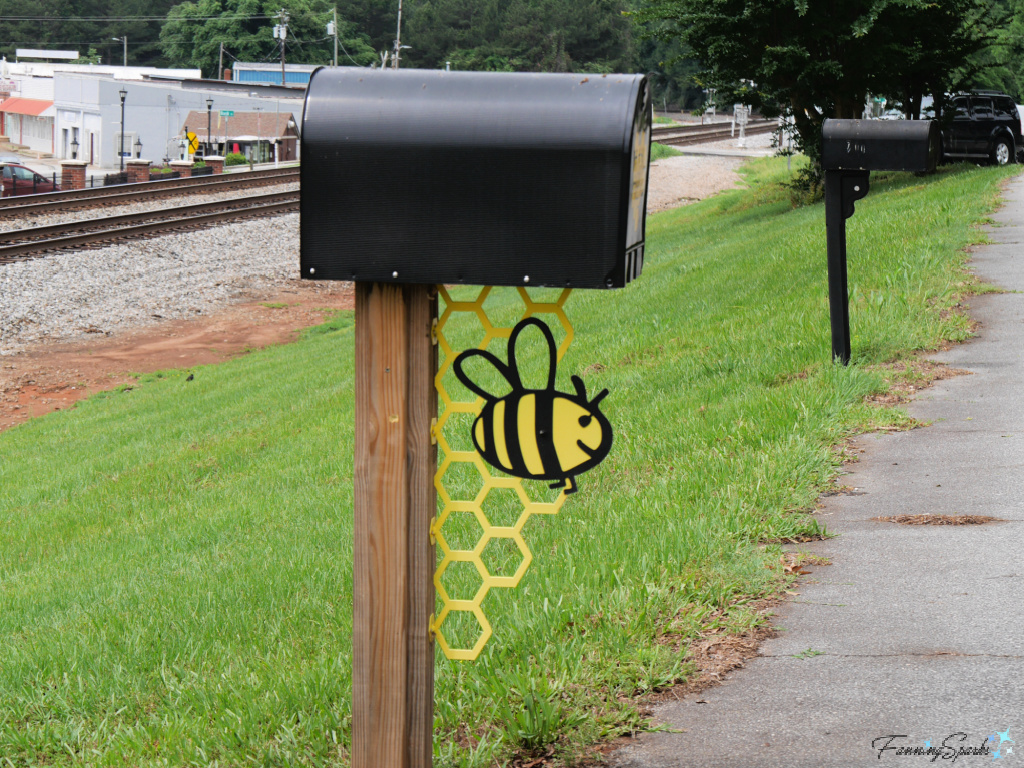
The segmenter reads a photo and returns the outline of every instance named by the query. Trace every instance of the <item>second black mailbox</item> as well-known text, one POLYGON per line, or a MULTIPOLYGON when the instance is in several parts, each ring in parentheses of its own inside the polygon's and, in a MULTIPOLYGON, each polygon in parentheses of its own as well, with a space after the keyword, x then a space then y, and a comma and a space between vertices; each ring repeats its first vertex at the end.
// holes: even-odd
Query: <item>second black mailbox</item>
POLYGON ((833 359, 848 364, 851 353, 847 274, 845 220, 854 213, 854 203, 868 194, 870 170, 929 172, 935 170, 940 155, 940 131, 935 121, 894 121, 830 119, 823 123, 822 167, 824 171, 830 316, 833 359))
POLYGON ((828 119, 823 124, 822 170, 882 170, 924 172, 934 171, 937 165, 940 149, 940 131, 936 122, 928 120, 872 120, 828 119))
POLYGON ((639 276, 643 263, 647 175, 652 108, 645 76, 368 70, 338 68, 315 71, 307 90, 302 135, 301 269, 303 278, 382 282, 615 288, 639 276))

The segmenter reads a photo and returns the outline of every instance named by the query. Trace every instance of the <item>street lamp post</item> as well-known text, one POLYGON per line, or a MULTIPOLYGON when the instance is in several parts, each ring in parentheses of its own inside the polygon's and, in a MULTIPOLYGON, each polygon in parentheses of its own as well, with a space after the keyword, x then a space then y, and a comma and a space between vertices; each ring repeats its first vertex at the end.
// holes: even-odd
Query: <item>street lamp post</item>
POLYGON ((119 153, 120 163, 120 172, 124 170, 124 151, 125 113, 125 103, 127 92, 123 87, 119 92, 121 109, 120 149, 119 153))
POLYGON ((214 102, 213 97, 205 99, 208 111, 208 128, 206 140, 206 148, 204 156, 208 156, 210 154, 209 150, 211 146, 212 130, 212 106, 214 102))
POLYGON ((254 108, 257 113, 257 132, 256 155, 256 162, 258 163, 262 162, 261 143, 261 127, 260 123, 262 107, 256 107, 254 108))
POLYGON ((123 43, 123 66, 127 67, 127 35, 120 37, 114 37, 110 39, 123 43))

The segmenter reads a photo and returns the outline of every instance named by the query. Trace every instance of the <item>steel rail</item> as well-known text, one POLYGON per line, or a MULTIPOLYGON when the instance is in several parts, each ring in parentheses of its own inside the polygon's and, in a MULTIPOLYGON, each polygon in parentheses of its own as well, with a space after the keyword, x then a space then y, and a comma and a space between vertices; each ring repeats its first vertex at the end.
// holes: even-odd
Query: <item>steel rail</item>
POLYGON ((89 221, 6 232, 0 238, 0 264, 47 252, 81 246, 105 244, 145 234, 190 229, 198 226, 297 210, 299 203, 298 192, 248 197, 236 200, 202 204, 180 208, 168 208, 89 221), (25 241, 23 237, 43 235, 45 231, 57 236, 25 241), (91 231, 80 231, 90 224, 104 228, 91 231), (21 235, 22 242, 10 243, 21 235), (240 205, 245 203, 257 203, 254 205, 240 205), (119 222, 129 226, 117 226, 119 222))
POLYGON ((139 223, 160 219, 183 219, 193 215, 231 208, 243 207, 247 205, 296 200, 300 197, 297 191, 242 197, 229 200, 215 201, 184 206, 178 206, 104 217, 0 232, 0 244, 23 241, 33 241, 78 231, 99 230, 104 231, 125 224, 139 223))
POLYGON ((45 193, 4 198, 0 204, 0 217, 7 215, 31 215, 53 211, 121 204, 127 204, 188 193, 206 193, 251 186, 264 186, 268 184, 298 182, 299 168, 282 168, 232 174, 213 174, 205 176, 162 180, 134 184, 45 193))
MULTIPOLYGON (((734 132, 730 124, 723 123, 703 126, 681 127, 666 127, 662 130, 652 132, 652 141, 668 145, 679 146, 704 143, 734 138, 738 135, 738 127, 734 132)), ((744 130, 746 135, 760 134, 775 130, 778 125, 776 121, 767 120, 748 123, 744 130)))

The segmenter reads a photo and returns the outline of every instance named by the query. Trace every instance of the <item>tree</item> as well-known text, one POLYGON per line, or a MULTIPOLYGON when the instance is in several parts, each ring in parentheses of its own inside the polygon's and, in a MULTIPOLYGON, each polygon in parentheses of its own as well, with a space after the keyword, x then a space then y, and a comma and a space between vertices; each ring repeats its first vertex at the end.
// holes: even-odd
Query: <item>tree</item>
POLYGON ((412 47, 404 59, 414 66, 442 68, 449 62, 456 69, 565 72, 570 71, 606 72, 629 69, 632 54, 630 25, 623 12, 627 7, 624 0, 426 0, 412 7, 403 37, 412 47))
POLYGON ((924 87, 941 94, 972 55, 986 45, 986 30, 976 26, 993 0, 653 0, 635 16, 640 23, 660 22, 659 36, 679 39, 693 50, 702 63, 697 79, 702 86, 716 88, 727 100, 749 104, 767 115, 782 113, 793 116, 800 148, 811 158, 814 180, 818 178, 821 124, 825 118, 860 118, 868 93, 902 93, 909 101, 913 90, 924 87))
MULTIPOLYGON (((325 0, 200 0, 181 3, 171 10, 159 36, 172 66, 199 67, 207 76, 217 72, 221 43, 230 59, 258 62, 279 60, 280 44, 273 36, 278 10, 284 8, 289 14, 286 42, 286 60, 293 63, 326 64, 333 59, 333 39, 326 36, 326 23, 333 18, 333 4, 325 0)), ((357 30, 354 23, 346 20, 343 7, 339 7, 339 38, 342 60, 338 63, 353 63, 360 66, 370 65, 377 58, 370 38, 357 30)))
POLYGON ((13 60, 17 48, 30 48, 76 50, 83 55, 92 47, 103 63, 122 64, 123 44, 111 38, 128 36, 128 65, 162 66, 166 64, 159 42, 160 17, 167 13, 177 0, 37 0, 27 3, 22 0, 0 0, 0 53, 13 60))

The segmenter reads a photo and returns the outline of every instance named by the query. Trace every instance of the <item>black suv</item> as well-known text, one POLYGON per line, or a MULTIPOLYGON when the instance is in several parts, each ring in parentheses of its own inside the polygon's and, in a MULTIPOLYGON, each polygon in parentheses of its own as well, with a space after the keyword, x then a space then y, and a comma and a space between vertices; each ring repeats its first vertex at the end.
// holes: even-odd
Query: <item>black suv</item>
POLYGON ((984 157, 999 165, 1014 162, 1019 152, 1024 150, 1021 133, 1021 119, 1013 99, 1008 95, 994 91, 978 91, 954 96, 949 104, 954 116, 942 131, 942 158, 969 158, 984 157))

